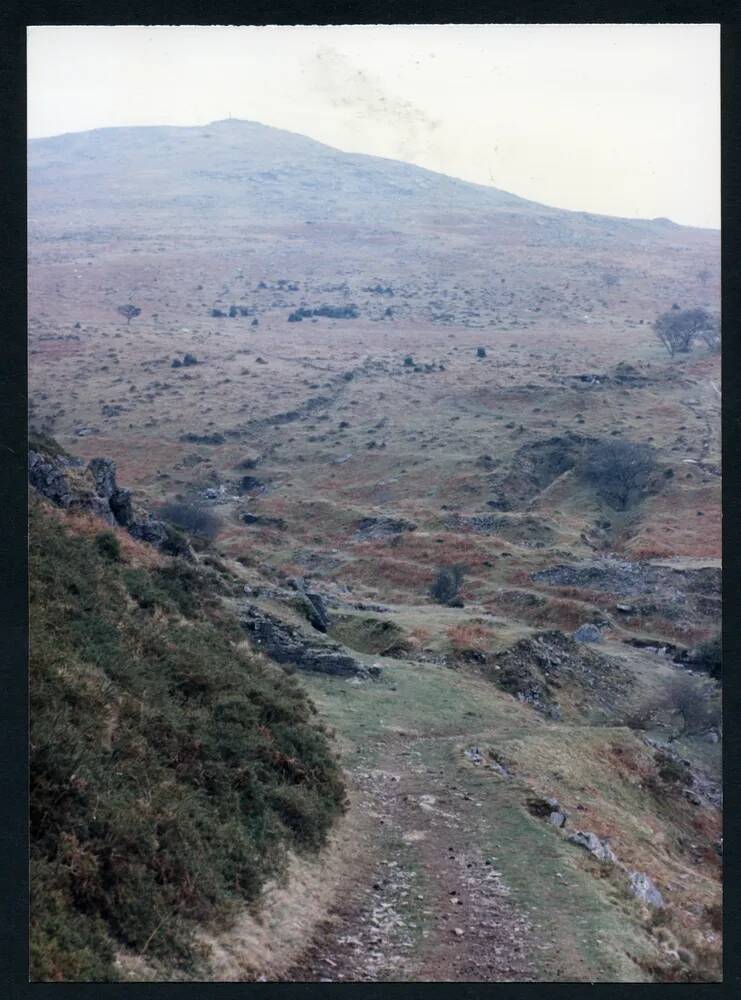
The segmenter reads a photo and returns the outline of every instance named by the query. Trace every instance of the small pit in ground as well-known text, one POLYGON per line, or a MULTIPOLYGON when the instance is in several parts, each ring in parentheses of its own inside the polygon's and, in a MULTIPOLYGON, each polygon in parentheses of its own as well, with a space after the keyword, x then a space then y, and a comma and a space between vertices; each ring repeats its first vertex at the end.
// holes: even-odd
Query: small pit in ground
POLYGON ((578 460, 581 451, 586 444, 595 443, 595 439, 574 434, 569 434, 562 436, 557 436, 523 445, 515 453, 509 472, 502 479, 493 474, 488 478, 493 489, 508 502, 510 509, 514 509, 527 503, 548 487, 564 473, 574 468, 578 460))

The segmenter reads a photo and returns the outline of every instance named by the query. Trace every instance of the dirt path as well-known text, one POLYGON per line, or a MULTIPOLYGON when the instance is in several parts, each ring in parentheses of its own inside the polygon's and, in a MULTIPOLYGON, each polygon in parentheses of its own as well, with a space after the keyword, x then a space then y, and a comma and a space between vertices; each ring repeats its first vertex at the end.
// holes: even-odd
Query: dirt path
MULTIPOLYGON (((647 947, 645 933, 632 911, 616 906, 614 894, 588 857, 527 807, 534 790, 526 770, 515 764, 523 741, 535 740, 548 756, 555 783, 561 768, 574 766, 556 753, 561 734, 529 708, 505 696, 479 673, 452 670, 433 664, 386 658, 383 679, 372 684, 306 674, 305 683, 321 715, 336 734, 345 767, 352 805, 346 819, 330 898, 309 923, 288 960, 273 976, 281 981, 413 981, 504 982, 647 981, 640 962, 647 947), (469 751, 480 747, 507 767, 486 764, 469 751)), ((271 933, 281 936, 278 922, 271 933)))
POLYGON ((365 811, 371 837, 380 848, 372 864, 360 864, 341 894, 342 899, 300 960, 284 979, 291 981, 531 981, 537 978, 532 927, 511 901, 509 889, 496 866, 496 858, 485 854, 476 842, 478 801, 451 781, 447 772, 427 766, 429 744, 451 737, 411 737, 387 746, 377 768, 356 771, 357 807, 365 811))

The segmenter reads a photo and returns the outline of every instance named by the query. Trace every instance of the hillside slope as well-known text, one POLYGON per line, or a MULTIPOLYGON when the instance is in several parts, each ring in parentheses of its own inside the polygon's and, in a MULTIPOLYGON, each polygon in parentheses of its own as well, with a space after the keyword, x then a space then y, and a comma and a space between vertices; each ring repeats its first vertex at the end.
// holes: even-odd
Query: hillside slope
POLYGON ((214 571, 161 556, 87 514, 63 515, 36 499, 32 504, 30 529, 31 719, 31 862, 32 870, 31 975, 33 979, 114 981, 123 977, 117 961, 127 954, 154 964, 155 976, 196 975, 209 965, 193 934, 228 920, 258 898, 266 881, 283 872, 289 848, 305 855, 321 846, 345 799, 338 763, 310 702, 293 678, 243 649, 240 628, 220 607, 224 584, 214 571))

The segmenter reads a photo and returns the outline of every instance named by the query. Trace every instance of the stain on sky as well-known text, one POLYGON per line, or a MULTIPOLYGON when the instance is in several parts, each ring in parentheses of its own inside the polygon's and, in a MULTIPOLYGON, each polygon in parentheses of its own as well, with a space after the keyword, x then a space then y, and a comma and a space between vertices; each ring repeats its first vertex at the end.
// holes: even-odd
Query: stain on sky
POLYGON ((395 155, 402 159, 412 159, 429 148, 431 136, 442 124, 411 102, 390 93, 377 78, 356 66, 346 57, 332 47, 323 47, 306 63, 305 73, 309 87, 325 99, 337 110, 356 123, 364 121, 385 127, 391 131, 396 141, 395 155))

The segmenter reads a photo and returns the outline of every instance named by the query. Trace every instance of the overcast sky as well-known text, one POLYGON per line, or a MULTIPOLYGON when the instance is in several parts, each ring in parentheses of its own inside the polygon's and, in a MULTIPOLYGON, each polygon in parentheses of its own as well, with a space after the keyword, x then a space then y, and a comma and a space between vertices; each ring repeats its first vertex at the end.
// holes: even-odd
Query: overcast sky
POLYGON ((393 157, 559 207, 631 217, 668 217, 685 225, 720 226, 719 26, 715 25, 391 25, 318 27, 93 27, 30 27, 28 43, 28 135, 38 137, 107 126, 167 124, 196 125, 231 116, 299 132, 344 150, 393 157))

